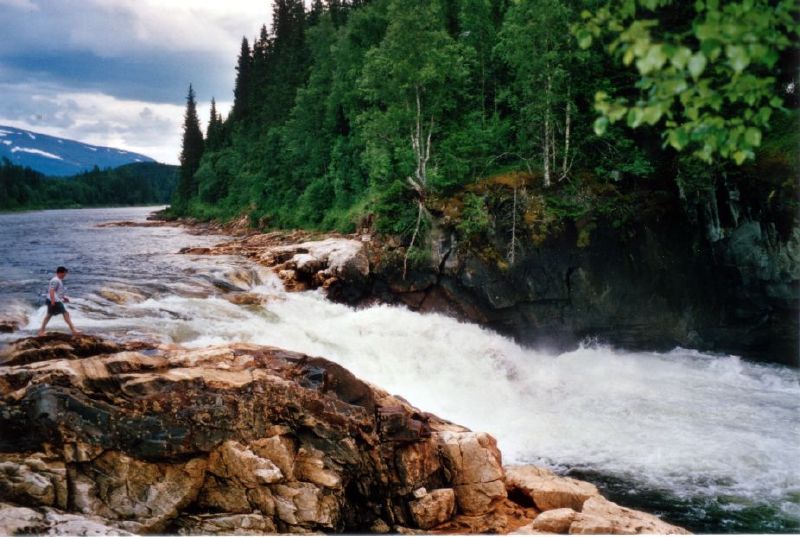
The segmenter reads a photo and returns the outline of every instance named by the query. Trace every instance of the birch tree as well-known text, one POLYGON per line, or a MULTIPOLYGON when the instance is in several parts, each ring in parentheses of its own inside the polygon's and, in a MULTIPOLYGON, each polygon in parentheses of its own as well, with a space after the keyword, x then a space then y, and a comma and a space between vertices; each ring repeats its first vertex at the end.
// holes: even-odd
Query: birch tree
POLYGON ((570 139, 572 115, 571 66, 573 59, 573 45, 569 30, 572 12, 566 4, 558 0, 523 0, 515 3, 506 14, 496 51, 512 70, 514 87, 509 96, 511 106, 517 114, 517 139, 521 152, 529 158, 538 152, 542 170, 544 186, 548 187, 554 182, 565 178, 569 171, 573 147, 570 139), (558 137, 563 134, 563 143, 557 143, 558 137))
POLYGON ((455 109, 466 84, 469 71, 467 64, 470 60, 468 49, 452 39, 445 29, 441 5, 437 0, 393 0, 388 9, 389 25, 382 43, 368 52, 360 84, 363 94, 372 107, 360 117, 368 137, 365 157, 373 182, 387 184, 400 176, 412 192, 417 211, 411 238, 404 259, 404 278, 407 268, 408 255, 419 237, 423 220, 427 218, 426 199, 432 189, 436 189, 435 147, 442 121, 455 109))

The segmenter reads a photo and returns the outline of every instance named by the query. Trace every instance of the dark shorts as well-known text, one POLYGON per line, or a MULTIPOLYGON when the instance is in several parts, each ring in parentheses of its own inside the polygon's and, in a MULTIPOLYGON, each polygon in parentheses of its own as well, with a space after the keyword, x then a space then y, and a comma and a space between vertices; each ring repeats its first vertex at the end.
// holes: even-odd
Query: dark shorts
POLYGON ((46 299, 45 304, 48 310, 48 314, 52 316, 56 316, 65 313, 65 308, 64 303, 60 302, 56 302, 53 306, 48 299, 47 301, 46 299))

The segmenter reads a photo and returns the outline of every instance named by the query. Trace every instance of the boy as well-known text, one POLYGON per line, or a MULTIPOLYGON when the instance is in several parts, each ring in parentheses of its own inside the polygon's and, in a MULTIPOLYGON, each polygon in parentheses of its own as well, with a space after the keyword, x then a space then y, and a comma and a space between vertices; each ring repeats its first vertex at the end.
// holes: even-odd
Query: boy
POLYGON ((66 289, 63 283, 63 279, 67 276, 68 270, 64 266, 59 266, 56 271, 56 276, 49 281, 46 303, 48 310, 38 334, 40 336, 45 335, 45 328, 52 316, 63 315, 65 321, 69 327, 73 335, 81 334, 73 325, 69 314, 66 310, 64 303, 69 303, 69 299, 66 295, 66 289))

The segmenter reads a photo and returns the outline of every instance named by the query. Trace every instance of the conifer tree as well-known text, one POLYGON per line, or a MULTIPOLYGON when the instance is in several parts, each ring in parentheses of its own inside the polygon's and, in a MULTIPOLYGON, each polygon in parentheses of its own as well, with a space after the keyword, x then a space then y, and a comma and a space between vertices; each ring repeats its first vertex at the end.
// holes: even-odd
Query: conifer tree
POLYGON ((194 176, 199 167, 204 149, 204 142, 196 107, 195 94, 192 86, 190 83, 187 99, 182 146, 180 158, 180 176, 176 204, 179 209, 185 208, 191 198, 196 194, 197 188, 194 176))
POLYGON ((239 56, 236 69, 237 73, 234 90, 234 102, 231 113, 231 117, 237 120, 241 119, 247 115, 250 97, 250 87, 252 83, 252 65, 253 61, 249 45, 246 37, 243 37, 239 56))
POLYGON ((215 150, 221 147, 223 123, 221 115, 217 113, 215 100, 212 96, 210 114, 206 134, 205 150, 215 150))

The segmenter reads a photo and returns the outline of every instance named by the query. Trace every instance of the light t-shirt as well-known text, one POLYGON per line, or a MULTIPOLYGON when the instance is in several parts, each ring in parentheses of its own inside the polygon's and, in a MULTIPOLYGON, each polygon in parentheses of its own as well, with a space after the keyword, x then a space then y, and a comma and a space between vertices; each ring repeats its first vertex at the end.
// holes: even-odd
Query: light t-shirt
POLYGON ((63 302, 64 297, 66 293, 66 288, 64 285, 62 280, 56 276, 50 280, 48 287, 48 291, 46 295, 47 300, 51 299, 50 298, 50 290, 54 290, 57 303, 58 302, 63 302))

